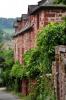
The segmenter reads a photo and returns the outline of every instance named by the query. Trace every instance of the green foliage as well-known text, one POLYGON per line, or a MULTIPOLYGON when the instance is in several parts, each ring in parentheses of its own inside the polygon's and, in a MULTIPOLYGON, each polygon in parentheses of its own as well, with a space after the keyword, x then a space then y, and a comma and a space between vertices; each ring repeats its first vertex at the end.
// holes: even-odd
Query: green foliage
POLYGON ((56 100, 55 96, 54 91, 53 85, 51 80, 53 79, 51 77, 47 77, 46 74, 51 72, 52 62, 52 61, 56 60, 54 59, 55 53, 55 46, 60 45, 66 45, 66 22, 61 22, 63 23, 51 23, 49 24, 45 27, 38 33, 37 40, 37 45, 36 50, 35 48, 33 52, 31 51, 26 52, 25 56, 23 56, 27 59, 25 59, 26 61, 24 62, 28 62, 24 65, 27 65, 27 72, 29 73, 29 77, 34 78, 32 77, 36 78, 35 77, 37 78, 37 82, 36 87, 32 90, 36 90, 31 94, 31 99, 29 100, 48 100, 48 99, 52 100, 56 100), (38 75, 38 79, 37 77, 38 75))
POLYGON ((45 27, 38 33, 37 40, 37 47, 34 49, 32 49, 28 51, 24 54, 24 64, 22 65, 17 62, 14 65, 13 62, 13 55, 12 51, 8 50, 10 51, 4 51, 2 52, 1 50, 0 55, 3 56, 5 59, 5 65, 6 65, 3 72, 3 76, 5 81, 6 81, 7 85, 11 84, 10 83, 10 81, 13 85, 12 87, 16 90, 18 90, 18 79, 27 79, 25 78, 29 79, 32 78, 36 79, 37 83, 35 87, 32 95, 31 96, 31 100, 46 100, 50 99, 51 100, 55 100, 54 95, 54 90, 52 84, 53 86, 51 79, 51 77, 47 77, 46 74, 51 72, 52 61, 54 61, 55 51, 55 46, 60 45, 66 45, 66 22, 61 22, 63 23, 51 23, 49 24, 45 27), (10 78, 14 78, 13 80, 10 78))
POLYGON ((26 69, 25 66, 24 66, 20 64, 18 63, 20 62, 16 62, 13 66, 11 70, 11 74, 10 72, 11 77, 20 78, 22 79, 27 77, 26 69))
POLYGON ((3 85, 6 85, 7 87, 11 85, 10 83, 11 79, 10 74, 11 69, 14 62, 13 59, 14 61, 13 56, 13 51, 11 50, 0 50, 0 55, 4 60, 5 61, 0 63, 2 63, 2 72, 0 77, 3 79, 3 85))
POLYGON ((66 23, 64 22, 60 23, 51 23, 49 24, 45 27, 38 33, 37 40, 37 47, 34 49, 32 49, 28 51, 24 54, 24 66, 28 67, 27 68, 26 73, 27 71, 27 76, 33 78, 31 77, 35 78, 35 76, 37 77, 38 75, 43 73, 47 74, 45 73, 50 73, 51 71, 52 61, 54 61, 55 50, 55 46, 60 45, 66 45, 66 23))
MULTIPOLYGON (((44 28, 43 29, 38 35, 37 42, 37 47, 39 51, 40 49, 40 55, 39 56, 41 65, 45 67, 46 71, 47 72, 51 72, 52 60, 53 62, 54 58, 55 52, 54 54, 55 50, 55 46, 60 45, 66 45, 66 23, 65 22, 63 23, 57 23, 59 24, 55 23, 51 23, 44 28)), ((38 60, 37 58, 36 60, 38 60)))
POLYGON ((34 61, 32 61, 33 59, 34 58, 34 60, 36 60, 36 57, 39 57, 37 56, 38 54, 34 57, 34 53, 36 53, 36 50, 35 49, 32 49, 26 52, 26 53, 24 54, 24 64, 21 65, 21 64, 19 64, 19 62, 16 62, 15 64, 13 64, 10 75, 11 75, 11 77, 20 78, 22 79, 30 77, 29 78, 34 78, 37 77, 40 74, 40 68, 38 67, 38 63, 39 61, 37 62, 37 61, 35 62, 35 64, 34 64, 34 61), (33 62, 33 63, 32 63, 33 62))
POLYGON ((20 71, 23 71, 21 69, 21 65, 19 63, 15 63, 17 64, 14 64, 11 70, 11 74, 10 72, 11 76, 12 76, 16 78, 19 76, 20 71))
POLYGON ((31 49, 25 53, 23 57, 24 59, 24 64, 28 66, 30 63, 32 54, 34 53, 35 49, 31 49))
POLYGON ((9 73, 10 73, 10 69, 5 70, 3 71, 1 76, 3 80, 3 86, 4 84, 7 88, 10 84, 9 83, 10 78, 9 73))
POLYGON ((36 53, 36 49, 32 49, 28 51, 24 54, 24 63, 25 61, 24 66, 27 66, 27 71, 26 69, 27 73, 27 76, 33 78, 35 78, 36 75, 36 77, 40 74, 40 70, 38 65, 39 61, 38 55, 40 54, 37 52, 36 53), (37 61, 37 59, 38 59, 38 60, 37 61))
POLYGON ((4 33, 1 29, 0 31, 0 42, 3 42, 3 35, 4 33))
POLYGON ((35 88, 33 91, 33 93, 31 97, 33 98, 30 100, 49 100, 47 99, 51 100, 55 100, 54 91, 53 91, 52 78, 50 77, 45 76, 47 75, 43 75, 38 78, 40 79, 37 79, 37 83, 34 88, 35 88))
POLYGON ((14 62, 13 56, 13 52, 10 48, 9 50, 0 50, 0 57, 1 57, 5 60, 3 64, 3 67, 6 69, 11 68, 14 62))
POLYGON ((25 53, 24 58, 25 66, 27 66, 27 72, 28 72, 30 77, 34 76, 35 78, 35 76, 41 74, 39 73, 43 74, 41 73, 47 73, 51 72, 52 61, 54 61, 55 50, 55 46, 60 45, 66 45, 66 23, 64 22, 60 23, 56 24, 58 23, 51 23, 45 27, 38 33, 37 40, 37 48, 33 50, 33 49, 28 51, 28 52, 25 53))
POLYGON ((55 3, 58 4, 63 3, 61 4, 66 4, 66 0, 55 0, 55 3))
POLYGON ((62 3, 65 4, 66 4, 66 0, 62 0, 62 3))
POLYGON ((9 50, 4 50, 3 52, 3 56, 5 59, 5 64, 8 66, 12 66, 14 62, 13 56, 13 52, 10 48, 9 50))
POLYGON ((48 75, 42 74, 44 75, 40 75, 39 78, 36 79, 36 83, 35 84, 31 84, 31 93, 25 98, 22 99, 27 100, 56 100, 56 97, 55 97, 53 84, 52 77, 48 75))
POLYGON ((12 66, 14 62, 13 56, 13 52, 10 48, 9 50, 0 50, 0 56, 4 58, 5 60, 5 66, 12 66))

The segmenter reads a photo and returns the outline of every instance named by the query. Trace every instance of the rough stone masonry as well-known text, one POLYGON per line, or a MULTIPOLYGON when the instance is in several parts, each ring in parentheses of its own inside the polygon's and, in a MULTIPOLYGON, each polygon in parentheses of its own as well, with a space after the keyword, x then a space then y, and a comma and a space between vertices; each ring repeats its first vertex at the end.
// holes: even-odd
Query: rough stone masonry
POLYGON ((57 100, 66 100, 66 46, 60 45, 61 46, 56 46, 55 51, 55 62, 53 62, 52 67, 52 72, 54 80, 54 84, 56 97, 57 100))

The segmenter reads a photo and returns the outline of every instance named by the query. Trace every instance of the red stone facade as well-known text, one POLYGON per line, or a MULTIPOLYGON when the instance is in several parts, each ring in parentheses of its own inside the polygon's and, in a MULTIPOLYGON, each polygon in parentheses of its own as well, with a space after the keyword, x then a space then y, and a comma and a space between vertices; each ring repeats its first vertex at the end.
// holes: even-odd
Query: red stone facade
MULTIPOLYGON (((15 61, 18 60, 22 65, 23 61, 23 54, 27 51, 32 48, 35 48, 36 46, 36 38, 38 31, 39 30, 43 27, 47 25, 48 23, 53 22, 57 22, 57 23, 62 21, 62 17, 66 16, 66 6, 63 6, 59 5, 61 6, 56 6, 52 5, 52 6, 47 5, 46 7, 46 5, 42 6, 43 5, 39 6, 39 4, 34 6, 37 8, 35 8, 33 7, 32 9, 28 10, 28 14, 27 14, 24 16, 24 14, 22 15, 23 17, 20 18, 16 20, 16 24, 14 24, 15 29, 14 42, 14 57, 15 61), (30 11, 31 10, 33 11, 30 11)), ((42 4, 43 4, 43 0, 42 0, 42 4)))
POLYGON ((55 62, 53 62, 52 69, 53 76, 54 80, 54 84, 56 96, 56 100, 66 100, 66 46, 65 46, 59 45, 61 46, 57 46, 55 49, 55 62))

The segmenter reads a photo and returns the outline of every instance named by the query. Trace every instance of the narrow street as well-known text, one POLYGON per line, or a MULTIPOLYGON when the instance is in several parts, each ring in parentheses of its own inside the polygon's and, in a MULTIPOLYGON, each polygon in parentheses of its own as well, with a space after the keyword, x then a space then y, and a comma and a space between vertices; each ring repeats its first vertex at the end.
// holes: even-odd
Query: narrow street
POLYGON ((0 100, 21 100, 19 99, 18 98, 18 97, 14 95, 13 95, 10 93, 6 92, 4 88, 0 88, 0 100))

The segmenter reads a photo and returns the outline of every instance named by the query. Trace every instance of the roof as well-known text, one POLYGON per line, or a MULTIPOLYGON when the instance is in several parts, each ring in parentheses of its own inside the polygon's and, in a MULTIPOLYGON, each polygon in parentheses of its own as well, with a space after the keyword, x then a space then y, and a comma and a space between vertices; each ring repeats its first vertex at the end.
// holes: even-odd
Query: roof
POLYGON ((22 17, 20 17, 16 18, 16 22, 15 20, 13 27, 17 28, 18 26, 18 22, 21 22, 23 20, 27 20, 28 18, 28 14, 22 14, 22 17))
POLYGON ((18 27, 18 23, 15 21, 13 25, 14 28, 17 28, 18 27))
POLYGON ((38 1, 38 6, 29 14, 33 14, 40 9, 42 8, 46 9, 45 8, 49 9, 54 8, 59 8, 66 9, 66 5, 62 4, 54 4, 54 0, 43 0, 39 2, 38 1))
POLYGON ((24 32, 28 31, 32 28, 33 24, 32 25, 28 23, 27 24, 27 25, 15 34, 13 37, 15 37, 23 33, 24 32))
POLYGON ((42 0, 38 2, 38 5, 40 5, 46 1, 47 0, 42 0))
POLYGON ((39 5, 28 5, 28 14, 29 14, 39 5))
POLYGON ((22 20, 21 16, 20 18, 19 16, 16 20, 17 22, 21 22, 22 20))
POLYGON ((28 20, 28 14, 22 14, 22 18, 21 16, 22 20, 28 20))
MULTIPOLYGON (((42 0, 38 2, 38 5, 29 5, 28 7, 28 14, 21 14, 23 15, 22 16, 21 18, 18 18, 18 21, 22 20, 20 19, 28 21, 28 15, 29 14, 33 14, 37 11, 43 8, 43 9, 47 9, 56 8, 54 9, 59 8, 66 9, 66 5, 60 4, 54 4, 54 0, 42 0)), ((12 37, 15 37, 21 34, 22 33, 27 31, 32 28, 33 24, 32 26, 30 23, 27 23, 24 28, 23 28, 12 37)), ((16 22, 15 27, 18 27, 17 23, 16 22)))

